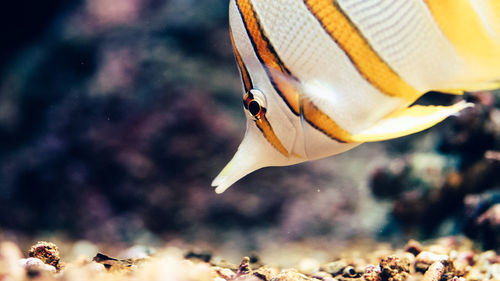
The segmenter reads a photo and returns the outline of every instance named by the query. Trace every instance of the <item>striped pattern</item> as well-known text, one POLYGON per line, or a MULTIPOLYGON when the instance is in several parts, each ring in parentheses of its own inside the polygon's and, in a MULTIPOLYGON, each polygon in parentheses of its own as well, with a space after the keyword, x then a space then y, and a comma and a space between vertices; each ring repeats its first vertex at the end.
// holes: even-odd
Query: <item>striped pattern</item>
POLYGON ((235 44, 233 35, 231 29, 230 32, 230 37, 235 57, 244 87, 245 93, 249 92, 253 87, 253 84, 249 75, 248 70, 243 62, 243 61, 239 52, 237 49, 235 44))
POLYGON ((269 76, 271 81, 279 95, 280 95, 295 115, 299 115, 299 109, 298 94, 293 87, 276 74, 279 72, 290 75, 289 71, 280 60, 276 52, 265 35, 258 20, 251 4, 249 0, 245 0, 241 1, 236 1, 237 8, 241 15, 255 51, 260 61, 267 67, 269 76))
POLYGON ((385 116, 388 112, 400 106, 406 102, 399 98, 391 97, 382 93, 363 77, 360 74, 344 51, 336 44, 301 0, 282 0, 278 1, 252 1, 262 26, 276 51, 289 70, 299 81, 304 94, 316 107, 333 120, 342 128, 351 133, 356 133, 385 116), (380 105, 374 108, 373 104, 380 105))
POLYGON ((307 122, 313 127, 322 132, 329 137, 340 142, 350 142, 350 133, 337 124, 333 119, 323 112, 308 99, 303 99, 299 98, 301 94, 299 89, 289 80, 294 80, 297 85, 299 83, 290 71, 284 64, 264 33, 258 18, 257 18, 253 7, 249 0, 238 0, 236 3, 255 51, 259 59, 268 70, 269 78, 277 91, 295 115, 302 114, 307 122))
POLYGON ((255 123, 266 139, 276 150, 280 152, 283 156, 288 157, 291 155, 283 145, 280 140, 276 135, 271 125, 266 117, 264 116, 263 118, 255 120, 255 123))
POLYGON ((466 76, 464 64, 453 46, 441 32, 425 4, 422 0, 407 0, 403 1, 391 0, 339 0, 338 3, 356 26, 363 31, 363 35, 377 53, 401 77, 421 93, 431 90, 450 89, 457 87, 457 81, 466 76))
POLYGON ((317 19, 332 38, 344 51, 363 77, 369 81, 376 88, 381 92, 390 96, 401 98, 409 102, 415 101, 421 94, 411 86, 404 81, 373 49, 369 43, 340 7, 336 1, 328 0, 304 0, 307 6, 311 12, 317 19))
MULTIPOLYGON (((285 157, 289 157, 289 153, 276 135, 271 125, 267 119, 265 115, 260 118, 254 121, 256 125, 271 145, 285 157)), ((246 94, 253 88, 253 84, 251 78, 238 50, 237 50, 232 32, 230 30, 230 37, 238 67, 242 78, 244 88, 246 94)))
POLYGON ((350 133, 342 128, 331 118, 323 112, 309 100, 303 100, 301 108, 305 119, 308 123, 316 129, 320 131, 331 138, 340 142, 345 143, 352 142, 351 135, 350 133))

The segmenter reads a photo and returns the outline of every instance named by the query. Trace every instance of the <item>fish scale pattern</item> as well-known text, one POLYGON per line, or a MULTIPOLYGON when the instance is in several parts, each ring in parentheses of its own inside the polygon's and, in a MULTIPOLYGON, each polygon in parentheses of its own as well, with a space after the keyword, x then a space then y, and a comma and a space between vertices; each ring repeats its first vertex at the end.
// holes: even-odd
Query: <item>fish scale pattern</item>
POLYGON ((354 22, 375 51, 383 58, 386 63, 406 81, 421 92, 425 92, 432 89, 453 88, 456 77, 462 77, 463 63, 458 54, 440 31, 433 19, 425 4, 422 0, 391 1, 369 0, 338 0, 339 4, 348 16, 354 22))

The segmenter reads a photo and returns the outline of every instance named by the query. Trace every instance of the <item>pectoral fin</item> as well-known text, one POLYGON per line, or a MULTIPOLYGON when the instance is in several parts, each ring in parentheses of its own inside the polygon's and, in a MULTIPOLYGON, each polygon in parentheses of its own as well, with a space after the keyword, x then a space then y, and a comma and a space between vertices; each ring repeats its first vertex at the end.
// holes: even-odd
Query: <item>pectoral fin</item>
POLYGON ((351 137, 354 142, 370 142, 386 140, 404 136, 424 130, 438 123, 448 117, 460 111, 465 108, 473 106, 473 104, 462 101, 450 106, 429 106, 415 105, 410 107, 393 113, 383 119, 371 127, 351 137))

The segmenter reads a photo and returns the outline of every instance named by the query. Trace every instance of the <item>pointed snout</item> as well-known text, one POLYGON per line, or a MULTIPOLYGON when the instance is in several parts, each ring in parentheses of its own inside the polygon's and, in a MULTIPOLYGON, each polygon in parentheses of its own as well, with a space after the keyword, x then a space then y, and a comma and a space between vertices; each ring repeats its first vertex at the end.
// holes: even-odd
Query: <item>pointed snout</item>
POLYGON ((211 186, 216 187, 215 191, 220 194, 241 178, 250 173, 262 167, 267 166, 264 157, 261 155, 266 148, 264 143, 262 143, 262 137, 256 134, 257 132, 251 128, 251 124, 248 125, 244 138, 237 151, 231 160, 213 181, 211 186))
POLYGON ((223 169, 217 177, 213 180, 212 185, 215 189, 216 193, 222 193, 233 184, 248 174, 263 167, 272 166, 277 166, 290 165, 290 159, 279 152, 266 140, 262 133, 255 125, 251 119, 247 123, 247 129, 244 138, 237 151, 231 160, 223 169))

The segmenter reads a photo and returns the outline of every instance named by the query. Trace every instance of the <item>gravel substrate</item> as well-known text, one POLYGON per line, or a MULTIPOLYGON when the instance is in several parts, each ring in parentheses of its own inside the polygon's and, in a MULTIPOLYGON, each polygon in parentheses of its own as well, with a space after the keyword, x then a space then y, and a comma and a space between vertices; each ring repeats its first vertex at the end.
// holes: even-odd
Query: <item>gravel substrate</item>
MULTIPOLYGON (((303 256, 295 266, 288 268, 279 265, 279 261, 269 260, 271 256, 259 258, 258 254, 253 254, 249 257, 243 257, 240 264, 233 264, 207 251, 191 251, 169 246, 155 250, 153 254, 139 248, 127 252, 135 257, 125 259, 112 257, 99 252, 93 257, 82 256, 70 262, 64 262, 60 256, 58 246, 49 242, 39 242, 28 250, 25 257, 17 245, 11 242, 0 242, 0 280, 10 281, 27 280, 162 280, 189 281, 193 280, 228 281, 298 281, 307 280, 312 281, 357 280, 378 281, 423 280, 427 281, 450 280, 500 280, 500 257, 494 250, 484 251, 477 250, 472 242, 464 238, 446 237, 425 244, 411 239, 403 248, 388 247, 386 243, 372 242, 370 249, 363 250, 354 242, 352 247, 347 247, 341 252, 335 252, 325 261, 313 257, 314 250, 303 256)), ((288 256, 281 256, 279 260, 286 260, 288 256)))

